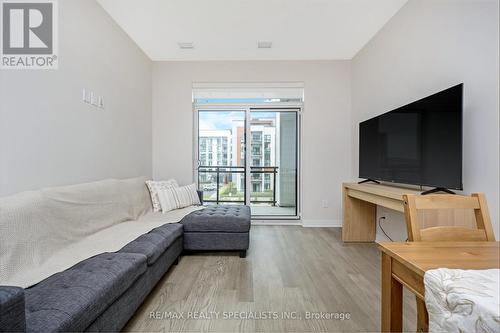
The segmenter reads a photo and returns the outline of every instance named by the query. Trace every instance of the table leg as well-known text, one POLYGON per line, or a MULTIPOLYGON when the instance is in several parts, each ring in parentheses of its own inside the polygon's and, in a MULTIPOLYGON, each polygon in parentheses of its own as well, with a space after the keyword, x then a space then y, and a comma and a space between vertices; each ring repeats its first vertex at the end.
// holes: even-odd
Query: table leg
POLYGON ((417 310, 417 332, 428 332, 428 314, 426 308, 425 301, 420 299, 416 296, 417 310))
POLYGON ((392 277, 392 258, 388 255, 382 252, 382 286, 381 323, 381 330, 384 332, 402 332, 402 284, 392 277))
POLYGON ((376 222, 377 206, 369 202, 363 201, 349 196, 346 188, 343 189, 343 217, 342 240, 345 242, 374 242, 376 233, 376 222))

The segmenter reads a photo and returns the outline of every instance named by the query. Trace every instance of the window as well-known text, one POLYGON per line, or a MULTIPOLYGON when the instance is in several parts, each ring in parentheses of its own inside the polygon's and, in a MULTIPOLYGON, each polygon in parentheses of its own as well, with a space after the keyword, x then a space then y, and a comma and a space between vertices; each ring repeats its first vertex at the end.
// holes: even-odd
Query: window
POLYGON ((283 218, 298 215, 297 206, 298 163, 297 158, 299 129, 298 124, 299 116, 298 109, 277 110, 248 108, 241 110, 197 110, 198 120, 199 145, 197 158, 201 165, 210 166, 197 168, 199 188, 204 190, 204 201, 208 204, 245 204, 252 206, 252 216, 258 216, 283 218), (252 140, 249 147, 245 142, 246 137, 252 140))
POLYGON ((269 173, 265 173, 267 174, 264 174, 264 190, 270 190, 271 188, 271 175, 269 173))
POLYGON ((264 166, 271 166, 271 156, 270 152, 265 152, 264 157, 264 166))
POLYGON ((256 145, 252 144, 252 154, 255 155, 261 155, 261 147, 260 145, 256 145))

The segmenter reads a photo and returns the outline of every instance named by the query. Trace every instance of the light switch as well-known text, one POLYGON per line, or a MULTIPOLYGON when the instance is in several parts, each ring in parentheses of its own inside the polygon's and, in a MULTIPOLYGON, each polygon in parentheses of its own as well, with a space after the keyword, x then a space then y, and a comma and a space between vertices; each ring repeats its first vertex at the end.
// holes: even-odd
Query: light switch
POLYGON ((82 93, 82 99, 84 103, 90 103, 91 99, 90 101, 90 91, 86 90, 88 89, 83 88, 82 93))
POLYGON ((82 91, 82 98, 83 102, 94 106, 99 108, 104 109, 104 100, 103 96, 98 95, 94 92, 89 90, 90 89, 83 88, 82 91))
POLYGON ((90 103, 95 106, 99 105, 98 104, 97 96, 96 96, 94 92, 90 92, 90 103))

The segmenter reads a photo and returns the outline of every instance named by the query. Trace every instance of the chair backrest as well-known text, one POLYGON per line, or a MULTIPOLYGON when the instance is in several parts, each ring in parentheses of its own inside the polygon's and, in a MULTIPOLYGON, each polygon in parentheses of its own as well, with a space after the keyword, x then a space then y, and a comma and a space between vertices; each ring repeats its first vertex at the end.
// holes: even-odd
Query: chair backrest
POLYGON ((495 241, 495 239, 485 196, 483 193, 475 193, 470 196, 452 195, 439 194, 435 195, 413 195, 409 194, 403 195, 405 215, 409 241, 495 241), (427 228, 421 228, 417 212, 420 210, 438 210, 441 209, 469 209, 474 210, 474 213, 477 229, 468 228, 456 226, 439 226, 427 228))

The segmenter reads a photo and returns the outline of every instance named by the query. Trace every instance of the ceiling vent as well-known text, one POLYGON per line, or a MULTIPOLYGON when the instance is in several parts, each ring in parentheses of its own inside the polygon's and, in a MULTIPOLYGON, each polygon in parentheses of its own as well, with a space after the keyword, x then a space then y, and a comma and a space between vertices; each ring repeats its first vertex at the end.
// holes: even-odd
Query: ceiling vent
POLYGON ((180 49, 194 49, 194 47, 193 42, 179 42, 177 43, 180 49))
POLYGON ((258 48, 265 49, 273 48, 272 47, 272 42, 270 41, 258 41, 258 48))

